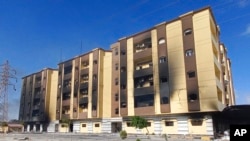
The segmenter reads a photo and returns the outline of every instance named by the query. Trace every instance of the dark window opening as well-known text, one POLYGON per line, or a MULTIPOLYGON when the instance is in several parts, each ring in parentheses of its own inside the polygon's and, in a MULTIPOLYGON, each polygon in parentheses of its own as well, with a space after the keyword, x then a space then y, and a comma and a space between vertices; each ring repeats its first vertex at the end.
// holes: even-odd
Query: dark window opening
POLYGON ((161 100, 161 104, 169 104, 169 98, 167 97, 162 97, 161 100))
POLYGON ((165 126, 174 126, 174 122, 172 121, 165 121, 165 126))
POLYGON ((118 85, 119 83, 119 82, 118 78, 115 78, 115 85, 118 85))
POLYGON ((190 102, 192 102, 198 99, 198 98, 197 94, 189 94, 189 96, 188 97, 190 102))
POLYGON ((192 34, 192 30, 193 29, 189 28, 185 30, 184 31, 184 36, 186 36, 192 34))
POLYGON ((118 70, 119 65, 116 63, 115 66, 115 70, 118 70))
POLYGON ((115 55, 118 55, 118 48, 115 48, 115 55))
POLYGON ((121 55, 126 55, 126 51, 122 50, 121 53, 121 55))
POLYGON ((201 119, 191 119, 191 122, 192 126, 202 126, 203 120, 201 119))
POLYGON ((97 60, 95 60, 94 59, 93 64, 97 64, 97 60))
POLYGON ((133 106, 138 107, 142 107, 153 106, 154 104, 154 94, 148 94, 150 95, 135 96, 135 104, 134 102, 135 105, 133 106))
POLYGON ((124 67, 121 67, 121 72, 126 72, 126 67, 122 66, 124 67))
POLYGON ((166 61, 166 57, 160 57, 159 60, 160 63, 165 63, 166 61))
POLYGON ((196 76, 195 71, 191 71, 187 73, 189 78, 192 78, 196 76))
POLYGON ((95 124, 95 127, 100 127, 100 124, 95 124))
POLYGON ((94 104, 92 107, 92 110, 96 110, 96 106, 94 104))
POLYGON ((86 127, 86 124, 82 124, 82 127, 86 127))
POLYGON ((95 73, 93 76, 93 80, 97 79, 97 75, 95 73))
POLYGON ((147 122, 147 127, 151 127, 151 122, 147 122))
POLYGON ((193 49, 189 49, 185 51, 185 56, 190 56, 194 55, 194 50, 193 49))
POLYGON ((122 102, 121 104, 121 108, 126 108, 127 106, 126 102, 122 102))
POLYGON ((134 44, 135 52, 139 52, 145 50, 147 48, 151 48, 152 46, 151 38, 146 38, 148 39, 145 39, 138 43, 134 44))
POLYGON ((72 66, 67 66, 69 67, 65 67, 64 70, 64 74, 67 74, 72 72, 72 66))
POLYGON ((127 122, 127 127, 132 127, 132 126, 131 122, 127 122))
POLYGON ((121 84, 121 89, 126 89, 126 84, 121 84))
POLYGON ((167 77, 163 77, 161 78, 160 79, 160 83, 164 83, 168 82, 168 81, 167 77))
POLYGON ((119 109, 117 107, 115 110, 115 114, 119 114, 119 109))
POLYGON ((115 97, 115 101, 118 101, 119 100, 119 96, 116 92, 115 97))

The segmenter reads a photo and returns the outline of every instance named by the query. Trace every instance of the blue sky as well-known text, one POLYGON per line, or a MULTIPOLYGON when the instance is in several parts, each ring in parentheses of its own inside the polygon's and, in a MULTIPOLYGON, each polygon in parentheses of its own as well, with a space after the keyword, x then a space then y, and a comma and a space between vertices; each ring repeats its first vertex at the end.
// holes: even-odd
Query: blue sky
POLYGON ((66 60, 100 46, 105 49, 109 49, 111 44, 115 42, 120 38, 126 36, 142 31, 164 21, 170 20, 190 11, 199 9, 206 6, 211 6, 216 20, 221 30, 221 41, 225 44, 228 49, 228 54, 232 61, 232 67, 237 104, 250 104, 250 83, 249 79, 250 69, 250 0, 178 0, 174 1, 164 0, 116 0, 73 0, 0 0, 0 64, 3 64, 7 59, 13 68, 17 70, 17 75, 18 81, 16 84, 17 91, 13 91, 10 86, 9 91, 9 119, 18 118, 20 92, 21 90, 21 78, 26 75, 39 71, 45 67, 56 68, 60 60, 66 60))

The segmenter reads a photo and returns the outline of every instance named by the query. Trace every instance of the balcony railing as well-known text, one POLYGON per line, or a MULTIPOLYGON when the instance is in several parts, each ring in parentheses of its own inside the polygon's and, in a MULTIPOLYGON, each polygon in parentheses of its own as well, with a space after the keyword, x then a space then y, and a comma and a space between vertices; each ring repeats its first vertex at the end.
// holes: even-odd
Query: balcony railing
POLYGON ((134 72, 134 76, 135 78, 138 77, 146 76, 152 74, 153 74, 153 68, 151 65, 150 67, 142 69, 136 70, 134 72))
POLYGON ((154 87, 152 86, 148 87, 136 88, 134 90, 134 96, 139 96, 143 95, 154 94, 154 87))

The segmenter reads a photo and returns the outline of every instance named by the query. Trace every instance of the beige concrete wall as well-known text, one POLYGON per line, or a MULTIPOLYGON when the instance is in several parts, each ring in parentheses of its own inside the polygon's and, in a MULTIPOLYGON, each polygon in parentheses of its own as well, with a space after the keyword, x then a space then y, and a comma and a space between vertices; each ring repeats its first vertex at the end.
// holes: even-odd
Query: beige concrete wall
POLYGON ((154 101, 155 111, 156 114, 160 114, 161 113, 160 108, 161 110, 160 105, 160 97, 159 80, 159 69, 158 64, 159 60, 158 53, 158 48, 157 33, 156 29, 151 31, 152 47, 152 56, 153 68, 153 72, 154 88, 155 94, 154 92, 155 97, 154 101))
POLYGON ((86 117, 91 118, 92 118, 92 87, 93 73, 93 53, 90 53, 89 56, 89 81, 88 85, 89 83, 88 92, 88 116, 86 117))
POLYGON ((102 122, 94 122, 93 125, 93 133, 101 133, 101 131, 102 127, 100 126, 102 126, 101 123, 102 122), (99 124, 99 127, 95 127, 95 124, 99 124))
POLYGON ((191 119, 190 120, 189 118, 188 123, 189 134, 196 134, 203 135, 207 134, 207 130, 205 129, 207 129, 205 120, 202 121, 202 125, 197 126, 193 125, 192 126, 191 119))
POLYGON ((89 123, 80 123, 80 132, 83 133, 88 133, 88 131, 87 124, 89 123), (83 124, 87 125, 84 127, 82 127, 83 124))
POLYGON ((209 10, 208 10, 197 13, 193 16, 193 22, 195 45, 195 53, 197 65, 197 71, 199 90, 200 101, 201 111, 214 111, 218 110, 218 96, 217 85, 218 81, 220 83, 217 79, 215 73, 215 68, 216 64, 215 63, 214 50, 212 41, 212 37, 210 22, 210 15, 209 10))
POLYGON ((168 120, 163 120, 161 121, 162 133, 160 134, 178 134, 178 130, 177 121, 176 119, 170 119, 168 120), (170 121, 173 122, 173 126, 166 126, 165 123, 166 121, 170 121))
POLYGON ((177 113, 186 112, 188 111, 187 102, 186 82, 186 78, 184 62, 184 57, 182 33, 182 28, 181 21, 176 21, 171 23, 166 26, 167 34, 168 57, 169 73, 170 99, 171 109, 171 113, 177 113))
POLYGON ((103 113, 102 117, 106 117, 107 118, 111 117, 111 87, 112 76, 111 71, 112 73, 112 66, 111 68, 112 62, 112 52, 105 52, 104 60, 103 71, 103 83, 102 81, 103 87, 103 99, 102 97, 103 105, 103 113))
POLYGON ((57 92, 58 88, 57 84, 58 80, 58 71, 56 70, 50 70, 48 74, 50 77, 50 83, 51 83, 49 87, 50 99, 48 107, 49 107, 49 117, 51 121, 55 121, 56 119, 56 108, 57 92))
POLYGON ((127 96, 128 100, 127 98, 128 106, 128 116, 133 116, 134 114, 134 77, 133 75, 134 69, 133 50, 133 38, 129 38, 127 41, 127 96))
POLYGON ((69 126, 63 127, 62 128, 62 124, 59 124, 59 128, 58 131, 60 132, 67 133, 69 130, 69 126))

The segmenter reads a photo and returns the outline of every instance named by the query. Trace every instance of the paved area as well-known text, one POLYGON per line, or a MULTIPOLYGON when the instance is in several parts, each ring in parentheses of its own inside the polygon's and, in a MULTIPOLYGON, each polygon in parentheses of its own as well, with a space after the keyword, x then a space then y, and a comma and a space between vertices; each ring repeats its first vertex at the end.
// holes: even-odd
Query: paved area
MULTIPOLYGON (((129 136, 125 139, 124 140, 120 139, 119 134, 90 134, 70 133, 33 133, 35 134, 29 133, 25 133, 21 134, 15 133, 11 133, 9 134, 0 134, 0 141, 136 141, 137 137, 138 138, 142 141, 167 141, 162 136, 156 135, 148 137, 149 136, 143 135, 127 135, 129 136)), ((177 138, 168 138, 168 141, 201 141, 201 139, 177 138)))

